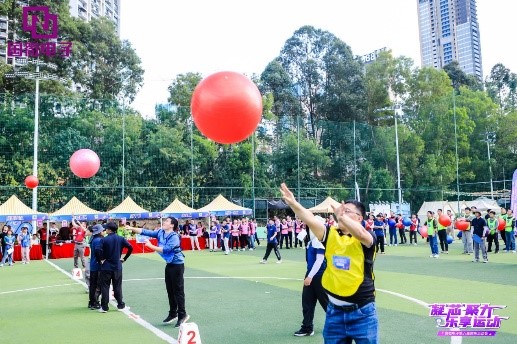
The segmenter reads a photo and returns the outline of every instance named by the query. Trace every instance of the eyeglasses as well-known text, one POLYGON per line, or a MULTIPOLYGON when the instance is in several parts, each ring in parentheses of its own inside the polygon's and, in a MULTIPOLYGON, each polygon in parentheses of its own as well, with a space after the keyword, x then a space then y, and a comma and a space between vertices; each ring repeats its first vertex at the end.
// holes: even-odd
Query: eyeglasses
POLYGON ((363 216, 357 212, 354 211, 350 209, 346 209, 345 208, 344 213, 349 214, 355 214, 359 216, 363 216))

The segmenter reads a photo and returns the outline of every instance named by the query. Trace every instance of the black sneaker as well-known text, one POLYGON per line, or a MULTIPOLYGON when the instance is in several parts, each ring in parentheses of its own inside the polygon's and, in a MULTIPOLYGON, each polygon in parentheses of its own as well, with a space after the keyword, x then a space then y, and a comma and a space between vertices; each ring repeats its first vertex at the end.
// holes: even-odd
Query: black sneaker
POLYGON ((101 307, 99 303, 95 303, 97 304, 92 305, 90 309, 93 310, 97 310, 101 308, 101 307))
POLYGON ((175 316, 168 315, 163 321, 164 324, 169 324, 178 319, 178 316, 177 315, 175 316))
POLYGON ((294 333, 294 336, 300 336, 298 337, 305 336, 312 336, 314 335, 314 331, 312 329, 311 331, 300 329, 294 333))
POLYGON ((181 318, 178 318, 178 320, 175 326, 176 328, 181 327, 179 326, 189 320, 190 316, 187 314, 185 314, 185 316, 181 318))

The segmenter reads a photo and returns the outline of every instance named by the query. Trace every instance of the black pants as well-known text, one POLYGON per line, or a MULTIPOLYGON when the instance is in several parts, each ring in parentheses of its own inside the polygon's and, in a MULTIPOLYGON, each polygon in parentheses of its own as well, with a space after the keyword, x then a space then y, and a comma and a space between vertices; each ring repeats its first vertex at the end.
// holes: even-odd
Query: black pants
POLYGON ((241 249, 245 249, 247 245, 249 249, 251 247, 248 235, 243 234, 243 235, 240 236, 240 243, 241 249))
POLYGON ((376 246, 376 251, 374 252, 378 253, 380 247, 381 253, 385 252, 384 251, 385 241, 385 237, 383 236, 379 236, 377 237, 376 246))
POLYGON ((506 235, 504 229, 503 231, 499 231, 498 229, 498 231, 501 235, 501 239, 502 239, 506 247, 507 244, 506 241, 506 235))
POLYGON ((287 249, 289 249, 288 240, 288 235, 290 234, 281 234, 280 245, 281 250, 283 247, 284 239, 285 241, 285 245, 287 249))
POLYGON ((407 239, 405 233, 405 228, 399 228, 400 244, 404 244, 407 243, 407 239))
POLYGON ((263 260, 267 261, 268 257, 273 249, 278 260, 281 260, 281 256, 279 251, 278 248, 278 244, 276 243, 272 243, 268 242, 265 255, 264 256, 263 260))
POLYGON ((417 231, 415 230, 411 231, 411 229, 409 233, 410 240, 410 244, 412 244, 413 242, 413 238, 414 240, 415 245, 416 243, 417 245, 417 231))
POLYGON ((123 302, 122 291, 122 270, 118 270, 116 271, 101 271, 99 276, 100 280, 101 288, 101 306, 103 310, 109 310, 109 303, 110 297, 109 293, 110 289, 110 283, 113 287, 114 296, 117 302, 117 308, 121 309, 125 307, 125 303, 123 302))
POLYGON ((165 282, 169 303, 169 315, 173 317, 177 315, 180 319, 186 316, 185 304, 184 283, 184 264, 167 264, 165 268, 165 282))
MULTIPOLYGON (((89 304, 93 306, 98 304, 99 302, 99 297, 101 292, 100 287, 99 275, 100 275, 99 271, 90 271, 89 295, 89 304)), ((109 292, 109 288, 108 286, 108 290, 109 292)))
POLYGON ((297 235, 295 238, 295 248, 299 247, 298 246, 298 243, 300 247, 303 247, 303 242, 297 238, 297 235))
POLYGON ((293 232, 291 231, 289 231, 287 235, 288 235, 287 240, 289 241, 286 241, 286 247, 292 248, 293 246, 293 232), (287 246, 287 243, 289 243, 289 246, 287 246))
POLYGON ((448 252, 447 234, 446 229, 442 229, 444 230, 438 230, 438 236, 440 244, 441 251, 444 252, 448 252))
POLYGON ((255 240, 258 246, 260 246, 260 240, 259 240, 257 232, 256 231, 254 235, 255 239, 255 240))
POLYGON ((232 249, 236 248, 238 251, 239 247, 239 237, 237 236, 230 236, 230 248, 232 249))
POLYGON ((322 276, 314 276, 309 286, 304 285, 302 293, 302 308, 303 316, 302 329, 309 332, 313 332, 313 323, 315 308, 318 301, 325 313, 326 312, 328 303, 328 296, 325 291, 323 287, 321 282, 322 276))
POLYGON ((492 242, 496 243, 495 244, 495 253, 498 253, 499 249, 498 233, 497 234, 497 230, 494 234, 489 234, 487 240, 488 238, 488 248, 487 252, 491 252, 492 250, 492 242))
POLYGON ((47 241, 45 240, 40 240, 41 250, 42 248, 42 254, 44 258, 46 257, 47 247, 47 241))

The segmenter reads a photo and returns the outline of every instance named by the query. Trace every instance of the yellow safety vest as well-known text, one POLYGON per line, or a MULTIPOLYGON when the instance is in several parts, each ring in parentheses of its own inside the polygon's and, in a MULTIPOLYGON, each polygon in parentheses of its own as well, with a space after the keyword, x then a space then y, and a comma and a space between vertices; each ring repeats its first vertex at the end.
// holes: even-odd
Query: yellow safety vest
MULTIPOLYGON (((364 280, 365 276, 365 258, 363 248, 361 242, 357 239, 348 235, 339 235, 336 227, 332 226, 329 230, 326 244, 325 257, 327 262, 327 266, 322 277, 322 286, 329 292, 335 295, 343 297, 348 297, 354 295, 364 280)), ((372 269, 373 261, 366 261, 368 268, 372 269)), ((372 279, 374 278, 372 270, 372 279)))

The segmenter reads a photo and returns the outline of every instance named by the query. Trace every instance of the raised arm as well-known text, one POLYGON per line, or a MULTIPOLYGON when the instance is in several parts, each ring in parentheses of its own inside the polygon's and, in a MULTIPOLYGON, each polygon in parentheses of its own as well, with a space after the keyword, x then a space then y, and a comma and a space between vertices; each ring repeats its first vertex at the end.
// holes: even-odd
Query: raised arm
POLYGON ((313 233, 318 239, 318 240, 322 240, 324 236, 326 230, 325 226, 322 222, 318 220, 312 212, 305 208, 298 202, 296 200, 293 193, 289 190, 285 183, 281 183, 280 191, 284 200, 291 208, 295 213, 310 229, 313 233))

